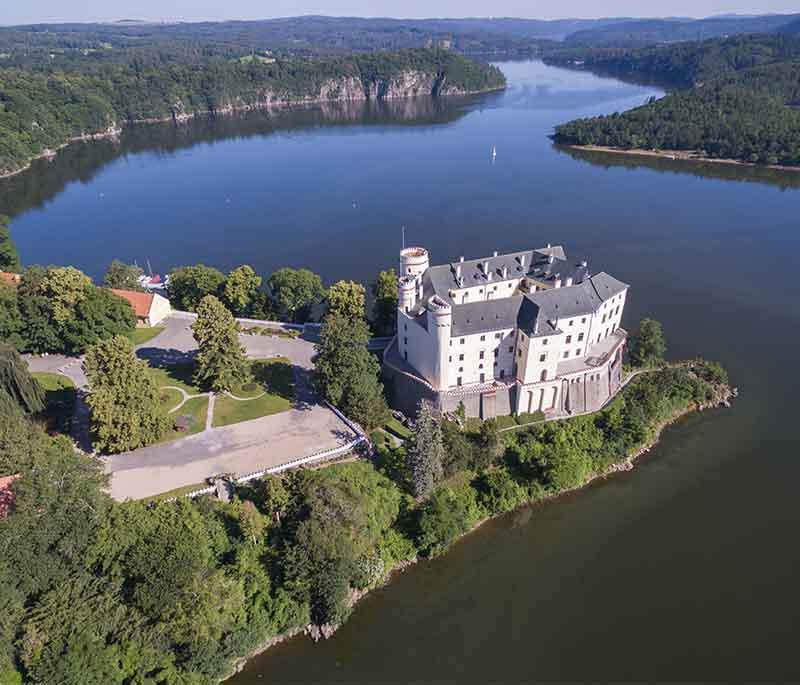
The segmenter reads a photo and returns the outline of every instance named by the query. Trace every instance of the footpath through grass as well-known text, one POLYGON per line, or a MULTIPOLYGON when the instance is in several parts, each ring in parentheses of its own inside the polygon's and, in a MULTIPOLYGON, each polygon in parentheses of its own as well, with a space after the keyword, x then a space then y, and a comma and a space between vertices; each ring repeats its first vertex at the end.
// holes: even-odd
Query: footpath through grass
POLYGON ((252 399, 237 400, 225 395, 219 395, 215 403, 213 425, 217 427, 255 419, 281 412, 290 409, 295 395, 294 375, 291 363, 284 357, 265 360, 256 360, 251 363, 252 380, 232 389, 231 394, 236 397, 252 399))

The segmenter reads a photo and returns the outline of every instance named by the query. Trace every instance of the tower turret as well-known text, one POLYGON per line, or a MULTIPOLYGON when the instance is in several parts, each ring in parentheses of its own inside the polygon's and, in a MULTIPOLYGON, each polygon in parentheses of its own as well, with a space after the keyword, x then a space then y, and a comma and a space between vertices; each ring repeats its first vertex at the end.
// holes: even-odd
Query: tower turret
POLYGON ((433 372, 436 380, 436 387, 443 389, 448 388, 449 351, 452 323, 452 309, 450 305, 436 294, 427 302, 428 332, 432 336, 435 348, 433 372))
POLYGON ((424 248, 420 247, 408 247, 400 251, 400 267, 399 276, 406 276, 419 277, 430 267, 428 251, 424 248))

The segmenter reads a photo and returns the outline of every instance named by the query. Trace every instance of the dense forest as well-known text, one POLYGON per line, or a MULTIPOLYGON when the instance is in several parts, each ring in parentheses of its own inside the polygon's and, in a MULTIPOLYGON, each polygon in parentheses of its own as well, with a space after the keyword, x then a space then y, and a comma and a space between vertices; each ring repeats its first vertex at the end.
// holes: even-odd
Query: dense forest
POLYGON ((484 518, 582 485, 597 474, 607 473, 655 436, 660 424, 699 404, 713 402, 726 376, 717 365, 703 363, 653 370, 635 379, 609 407, 593 416, 525 427, 502 435, 493 420, 473 428, 469 423, 420 411, 416 432, 400 447, 380 446, 373 458, 260 480, 239 489, 229 504, 213 499, 116 503, 106 495, 102 462, 76 451, 66 438, 49 436, 39 424, 43 395, 16 352, 7 346, 0 351, 0 475, 13 476, 11 508, 0 515, 0 680, 3 684, 72 685, 206 685, 229 675, 238 659, 279 636, 311 628, 312 634, 325 634, 346 620, 359 593, 382 584, 392 569, 417 558, 437 556, 484 518), (417 493, 420 471, 427 467, 435 473, 424 496, 417 493))
POLYGON ((798 36, 780 35, 747 36, 626 51, 590 50, 559 55, 553 61, 581 61, 584 68, 620 73, 677 84, 681 89, 627 112, 572 121, 557 127, 553 139, 563 144, 609 146, 614 148, 691 151, 702 157, 721 158, 772 165, 800 165, 800 43, 798 36))
POLYGON ((101 133, 133 121, 180 118, 198 113, 213 113, 235 109, 250 109, 286 103, 462 93, 501 88, 506 80, 497 68, 474 62, 454 52, 442 50, 409 50, 391 53, 382 52, 324 59, 260 59, 234 60, 211 59, 200 65, 173 63, 147 67, 134 60, 130 65, 93 65, 77 71, 18 68, 0 69, 0 174, 15 171, 46 150, 56 148, 73 138, 101 133))

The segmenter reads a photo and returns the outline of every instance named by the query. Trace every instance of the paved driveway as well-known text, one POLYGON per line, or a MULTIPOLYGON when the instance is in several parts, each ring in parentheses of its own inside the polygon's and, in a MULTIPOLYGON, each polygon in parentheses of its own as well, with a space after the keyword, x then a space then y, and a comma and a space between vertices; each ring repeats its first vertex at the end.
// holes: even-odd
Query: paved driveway
MULTIPOLYGON (((166 330, 137 349, 139 356, 146 359, 170 364, 188 360, 197 347, 191 331, 194 315, 175 313, 162 323, 166 330)), ((240 335, 239 339, 244 346, 248 357, 253 358, 266 358, 276 356, 285 356, 295 365, 305 369, 313 368, 312 360, 314 352, 314 343, 305 340, 255 335, 240 335)))
POLYGON ((216 428, 170 443, 148 447, 127 453, 103 458, 107 472, 112 474, 110 493, 117 500, 145 498, 180 487, 203 482, 206 478, 223 473, 247 474, 344 444, 356 438, 355 434, 330 410, 319 405, 308 405, 285 412, 229 426, 216 428))

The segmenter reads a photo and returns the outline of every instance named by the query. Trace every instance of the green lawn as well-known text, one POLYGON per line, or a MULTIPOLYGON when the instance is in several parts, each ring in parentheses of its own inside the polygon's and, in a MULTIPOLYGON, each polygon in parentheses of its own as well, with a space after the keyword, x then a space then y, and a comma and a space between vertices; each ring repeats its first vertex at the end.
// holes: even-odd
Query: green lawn
POLYGON ((190 417, 190 427, 188 431, 183 432, 173 429, 167 433, 167 435, 158 442, 167 442, 200 432, 205 429, 208 407, 208 396, 203 396, 190 399, 177 411, 170 415, 170 420, 175 420, 179 417, 186 416, 190 417))
POLYGON ((73 415, 77 392, 73 382, 67 377, 57 373, 35 372, 33 376, 38 381, 45 391, 45 409, 43 415, 47 425, 47 430, 55 432, 68 433, 71 427, 71 420, 73 415))
POLYGON ((408 440, 411 436, 411 431, 397 420, 394 418, 390 418, 383 427, 388 432, 403 440, 408 440))
POLYGON ((183 364, 160 368, 151 368, 150 371, 151 376, 159 387, 170 386, 179 387, 191 395, 200 394, 204 390, 193 384, 192 375, 194 368, 192 364, 183 364))
POLYGON ((300 330, 258 326, 251 326, 249 327, 243 327, 240 329, 240 333, 250 335, 258 335, 270 337, 275 337, 291 339, 299 338, 302 334, 300 330))
POLYGON ((238 397, 256 397, 258 398, 240 401, 224 395, 218 396, 215 404, 213 422, 214 427, 223 426, 254 419, 288 410, 291 406, 294 395, 294 374, 289 360, 284 358, 276 358, 267 360, 256 360, 251 363, 251 381, 232 389, 232 394, 238 397))
POLYGON ((160 393, 161 404, 168 413, 178 406, 183 399, 183 395, 177 390, 169 388, 161 388, 160 393))
POLYGON ((147 342, 155 337, 164 330, 164 327, 160 327, 137 327, 127 336, 136 347, 147 342))

